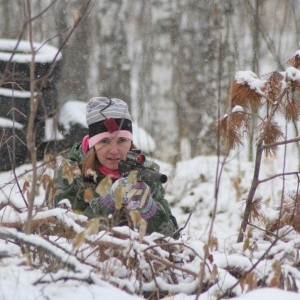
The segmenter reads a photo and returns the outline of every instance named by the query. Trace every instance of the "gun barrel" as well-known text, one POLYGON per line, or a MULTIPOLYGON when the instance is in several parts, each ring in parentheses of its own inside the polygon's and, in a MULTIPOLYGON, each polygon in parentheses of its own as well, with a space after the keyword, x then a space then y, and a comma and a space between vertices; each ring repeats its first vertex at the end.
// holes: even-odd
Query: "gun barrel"
POLYGON ((153 181, 157 182, 166 183, 168 179, 167 175, 163 174, 153 170, 149 169, 142 169, 140 172, 140 176, 143 182, 144 181, 153 181))
POLYGON ((118 166, 119 172, 120 172, 122 176, 128 176, 128 175, 131 171, 136 170, 138 171, 138 178, 143 181, 152 181, 157 182, 166 183, 168 179, 167 175, 158 172, 150 169, 149 168, 145 168, 141 166, 132 165, 127 162, 123 161, 121 161, 118 166))

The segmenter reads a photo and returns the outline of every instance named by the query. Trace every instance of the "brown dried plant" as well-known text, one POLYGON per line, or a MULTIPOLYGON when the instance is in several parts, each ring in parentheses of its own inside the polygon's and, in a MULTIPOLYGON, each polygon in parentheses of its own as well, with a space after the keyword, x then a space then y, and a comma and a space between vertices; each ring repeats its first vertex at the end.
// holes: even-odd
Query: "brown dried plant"
POLYGON ((265 78, 266 82, 262 90, 265 94, 267 98, 274 102, 277 101, 278 98, 282 91, 282 85, 283 75, 276 71, 265 75, 265 78))
POLYGON ((139 241, 142 242, 144 236, 145 236, 147 229, 147 221, 143 219, 139 211, 135 210, 131 210, 130 212, 129 210, 129 215, 133 223, 133 227, 139 229, 139 241))
MULTIPOLYGON (((268 145, 280 141, 278 140, 282 140, 284 136, 278 123, 274 121, 272 122, 264 129, 265 124, 264 121, 262 121, 259 126, 259 130, 260 132, 264 132, 264 134, 263 138, 264 144, 268 145)), ((274 146, 266 148, 266 153, 267 155, 276 154, 278 146, 274 146)))
POLYGON ((282 268, 281 263, 277 260, 276 259, 272 265, 272 267, 274 271, 273 276, 270 282, 269 286, 272 287, 283 288, 283 284, 282 279, 283 281, 282 268))
POLYGON ((112 176, 110 173, 109 175, 103 178, 100 182, 96 188, 96 193, 100 195, 100 196, 104 198, 105 197, 110 193, 110 189, 112 185, 112 176))
POLYGON ((294 67, 295 68, 299 69, 300 65, 300 57, 299 53, 296 52, 294 55, 287 60, 287 64, 294 67))
POLYGON ((225 116, 219 120, 218 124, 219 128, 216 125, 215 131, 216 135, 218 132, 218 128, 219 130, 221 139, 226 148, 229 150, 235 149, 237 146, 242 145, 242 136, 240 132, 241 129, 244 132, 246 132, 245 128, 247 128, 247 116, 245 113, 241 112, 235 112, 233 113, 225 116))
POLYGON ((44 162, 46 167, 51 169, 55 170, 57 165, 56 157, 52 154, 46 154, 43 159, 43 163, 44 162))
POLYGON ((249 88, 251 87, 247 84, 242 84, 238 83, 235 81, 233 81, 231 89, 231 107, 236 107, 234 106, 238 105, 244 108, 251 108, 252 111, 255 111, 260 108, 262 104, 261 101, 261 96, 256 90, 249 88))
MULTIPOLYGON (((272 229, 278 229, 277 227, 281 228, 287 225, 289 225, 293 227, 297 232, 300 232, 300 195, 289 195, 288 198, 284 199, 283 201, 280 221, 275 224, 272 229)), ((278 210, 281 208, 279 207, 276 209, 278 210)))
POLYGON ((257 276, 255 272, 251 272, 246 276, 245 281, 248 287, 247 293, 248 292, 254 290, 258 288, 257 282, 258 280, 257 276))
POLYGON ((88 188, 84 190, 83 197, 85 202, 89 203, 94 197, 92 190, 89 188, 88 188))
MULTIPOLYGON (((250 223, 254 221, 255 220, 263 220, 264 216, 262 213, 262 198, 258 198, 252 201, 254 202, 251 203, 250 210, 249 221, 250 223)), ((245 197, 242 197, 241 202, 242 205, 245 205, 247 200, 245 197)))
POLYGON ((67 162, 65 161, 62 166, 62 177, 68 180, 69 185, 71 185, 72 184, 74 180, 74 176, 76 175, 80 175, 82 173, 77 165, 71 165, 67 162))
POLYGON ((252 222, 252 221, 261 219, 262 215, 262 206, 261 199, 256 199, 256 200, 252 202, 251 206, 250 213, 249 221, 252 222))
POLYGON ((29 191, 30 191, 30 185, 28 181, 26 180, 23 185, 22 192, 24 194, 29 191))
POLYGON ((296 122, 299 121, 300 113, 300 107, 298 103, 294 103, 289 101, 288 100, 285 106, 285 117, 287 121, 292 121, 296 122))
POLYGON ((125 192, 125 186, 121 185, 119 185, 115 188, 114 193, 115 203, 115 207, 118 211, 119 210, 121 209, 123 205, 122 204, 125 192))
POLYGON ((139 228, 137 227, 139 226, 142 219, 140 212, 136 210, 130 210, 129 213, 129 215, 133 223, 133 227, 135 228, 139 228))
POLYGON ((89 168, 88 168, 85 173, 85 177, 93 179, 94 182, 97 183, 97 178, 98 176, 96 171, 89 168))
POLYGON ((43 174, 40 179, 40 182, 44 189, 46 193, 45 194, 45 203, 47 203, 47 206, 51 208, 55 207, 54 206, 54 198, 56 194, 56 189, 53 182, 52 178, 47 174, 43 174))

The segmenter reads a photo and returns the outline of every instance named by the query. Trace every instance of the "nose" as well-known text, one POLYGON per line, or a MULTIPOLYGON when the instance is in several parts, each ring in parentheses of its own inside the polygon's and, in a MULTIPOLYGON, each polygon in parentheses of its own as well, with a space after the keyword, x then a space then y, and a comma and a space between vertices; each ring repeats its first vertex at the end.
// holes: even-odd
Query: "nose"
POLYGON ((118 145, 115 139, 111 141, 110 146, 109 152, 112 153, 117 153, 119 152, 118 145))

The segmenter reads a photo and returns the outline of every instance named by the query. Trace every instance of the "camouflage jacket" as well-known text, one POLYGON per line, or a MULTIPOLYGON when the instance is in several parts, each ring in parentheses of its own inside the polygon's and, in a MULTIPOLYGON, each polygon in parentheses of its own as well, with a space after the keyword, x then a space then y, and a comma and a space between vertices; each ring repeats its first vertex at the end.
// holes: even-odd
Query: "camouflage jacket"
MULTIPOLYGON (((104 177, 104 175, 97 171, 97 183, 91 178, 83 178, 83 176, 75 174, 72 182, 70 185, 67 179, 62 177, 62 168, 60 167, 54 180, 54 185, 56 189, 55 204, 57 205, 58 202, 63 199, 67 199, 71 202, 72 208, 75 212, 84 214, 90 218, 97 217, 105 217, 107 223, 108 221, 107 217, 113 213, 105 206, 100 207, 98 215, 94 214, 90 204, 85 201, 83 195, 85 189, 89 188, 93 193, 94 198, 100 197, 98 196, 95 191, 98 184, 104 177)), ((178 229, 178 225, 176 219, 172 214, 168 202, 164 199, 165 193, 164 189, 161 183, 146 181, 151 190, 151 195, 157 204, 157 212, 153 217, 147 220, 147 234, 154 232, 159 232, 166 235, 172 234, 178 229)), ((73 146, 68 155, 68 161, 70 165, 77 166, 81 169, 81 162, 84 156, 81 144, 79 143, 73 146)), ((116 211, 114 217, 115 223, 110 225, 130 225, 130 223, 127 210, 124 208, 119 211, 116 211)), ((158 164, 153 164, 152 168, 158 171, 158 164)), ((178 234, 174 237, 178 239, 178 234)))

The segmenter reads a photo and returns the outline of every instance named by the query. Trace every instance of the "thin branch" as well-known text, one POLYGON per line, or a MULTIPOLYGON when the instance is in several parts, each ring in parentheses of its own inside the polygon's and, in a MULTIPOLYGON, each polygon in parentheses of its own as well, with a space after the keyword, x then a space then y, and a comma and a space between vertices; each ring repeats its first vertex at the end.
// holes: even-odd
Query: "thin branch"
POLYGON ((194 276, 196 279, 198 276, 198 274, 190 270, 176 265, 167 260, 161 258, 155 255, 150 253, 144 252, 144 255, 147 257, 157 261, 162 264, 169 268, 173 268, 181 271, 187 274, 194 276))
POLYGON ((260 180, 258 180, 258 184, 260 184, 274 179, 278 177, 281 177, 291 175, 296 175, 296 176, 300 174, 300 172, 294 171, 296 172, 288 172, 284 173, 276 174, 270 177, 260 180))
POLYGON ((237 242, 242 242, 244 237, 245 232, 248 224, 253 198, 256 192, 259 182, 259 176, 260 170, 263 151, 263 142, 267 133, 267 131, 271 123, 276 112, 284 97, 286 95, 287 89, 284 89, 280 96, 278 98, 276 102, 271 111, 269 116, 264 124, 258 139, 257 144, 255 163, 255 167, 251 185, 249 192, 247 197, 246 204, 240 229, 238 236, 237 242))
POLYGON ((56 0, 52 0, 52 1, 45 9, 40 12, 35 16, 31 17, 28 22, 29 23, 30 23, 37 19, 46 13, 55 3, 56 2, 58 1, 56 0))
POLYGON ((275 147, 281 145, 285 145, 291 143, 298 142, 300 141, 300 137, 298 137, 291 139, 282 141, 269 144, 266 144, 262 146, 263 148, 263 150, 269 148, 275 147))

